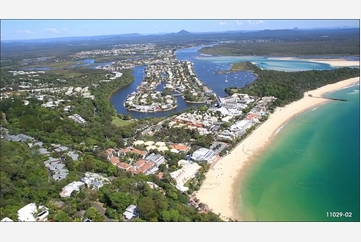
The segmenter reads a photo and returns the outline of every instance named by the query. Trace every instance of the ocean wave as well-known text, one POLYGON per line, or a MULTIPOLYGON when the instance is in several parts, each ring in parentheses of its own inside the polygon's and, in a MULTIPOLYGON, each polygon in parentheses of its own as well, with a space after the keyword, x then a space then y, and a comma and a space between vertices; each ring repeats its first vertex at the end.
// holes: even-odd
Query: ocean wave
POLYGON ((352 95, 360 93, 359 92, 359 90, 353 90, 354 91, 346 94, 352 95))
POLYGON ((276 130, 275 134, 278 134, 283 128, 287 123, 281 126, 281 127, 276 130))

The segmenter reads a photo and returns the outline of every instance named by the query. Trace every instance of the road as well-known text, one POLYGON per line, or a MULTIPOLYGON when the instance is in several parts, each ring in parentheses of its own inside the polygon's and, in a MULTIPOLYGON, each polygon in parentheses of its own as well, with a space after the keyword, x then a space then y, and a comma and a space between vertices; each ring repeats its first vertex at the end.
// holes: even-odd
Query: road
POLYGON ((105 209, 100 205, 102 204, 94 202, 93 204, 92 202, 92 207, 96 208, 101 215, 103 216, 105 220, 103 221, 108 222, 114 222, 114 220, 109 218, 105 215, 105 209))

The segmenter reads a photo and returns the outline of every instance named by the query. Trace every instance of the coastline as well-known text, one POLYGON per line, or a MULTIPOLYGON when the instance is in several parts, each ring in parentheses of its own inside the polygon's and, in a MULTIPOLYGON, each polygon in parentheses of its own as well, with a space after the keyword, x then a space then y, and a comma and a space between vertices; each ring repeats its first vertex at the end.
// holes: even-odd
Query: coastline
POLYGON ((267 121, 262 124, 251 134, 234 148, 230 153, 223 157, 215 164, 213 168, 208 171, 206 178, 199 191, 196 192, 196 196, 202 202, 208 205, 211 210, 217 214, 221 214, 221 218, 225 220, 229 218, 240 221, 242 220, 238 212, 237 203, 237 190, 239 181, 242 177, 243 167, 251 163, 256 158, 257 154, 267 147, 272 139, 276 136, 280 128, 297 115, 309 109, 329 101, 326 99, 309 97, 308 95, 321 96, 329 92, 336 91, 360 82, 360 77, 356 77, 327 85, 314 90, 309 91, 305 93, 303 98, 295 102, 289 104, 284 107, 278 107, 269 117, 267 121))
POLYGON ((328 64, 333 67, 346 67, 359 66, 361 62, 357 61, 349 61, 345 59, 340 58, 324 59, 308 59, 304 58, 288 57, 276 57, 274 58, 270 57, 267 59, 272 60, 297 60, 313 62, 319 63, 328 64))

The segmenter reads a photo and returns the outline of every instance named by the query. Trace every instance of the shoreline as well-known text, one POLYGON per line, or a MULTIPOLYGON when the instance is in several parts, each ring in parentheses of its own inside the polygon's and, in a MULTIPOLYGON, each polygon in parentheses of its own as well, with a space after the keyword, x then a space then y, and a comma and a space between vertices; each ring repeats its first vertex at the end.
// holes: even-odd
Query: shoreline
POLYGON ((243 168, 251 163, 261 151, 268 147, 271 141, 277 134, 279 130, 293 118, 299 114, 310 109, 330 101, 326 99, 309 97, 308 94, 315 96, 322 96, 327 93, 339 90, 353 85, 360 82, 360 77, 355 77, 321 87, 317 89, 306 92, 303 98, 299 100, 289 104, 284 107, 279 107, 269 116, 268 120, 263 123, 246 138, 241 142, 228 154, 220 159, 206 175, 206 178, 199 191, 196 192, 196 197, 202 202, 208 205, 211 210, 217 214, 221 214, 221 218, 225 220, 231 219, 241 221, 241 217, 238 211, 237 197, 238 193, 238 184, 244 172, 243 168))
POLYGON ((129 109, 124 106, 124 104, 123 105, 125 108, 126 110, 140 113, 151 113, 166 112, 177 108, 178 105, 177 105, 174 107, 159 111, 149 111, 145 112, 137 110, 138 109, 129 109))
POLYGON ((351 61, 341 58, 335 58, 325 59, 319 58, 321 59, 312 58, 308 59, 308 58, 286 57, 273 57, 275 58, 270 57, 267 59, 272 60, 296 60, 312 62, 318 63, 327 64, 333 67, 347 67, 360 66, 360 61, 351 61))

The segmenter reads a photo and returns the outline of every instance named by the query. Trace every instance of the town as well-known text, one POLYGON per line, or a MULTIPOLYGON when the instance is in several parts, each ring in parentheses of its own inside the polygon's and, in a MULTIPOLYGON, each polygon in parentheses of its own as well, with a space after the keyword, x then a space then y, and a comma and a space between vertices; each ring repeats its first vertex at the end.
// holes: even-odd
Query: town
MULTIPOLYGON (((59 143, 49 142, 52 138, 43 136, 35 131, 37 139, 22 129, 14 128, 7 121, 12 118, 8 111, 2 111, 1 141, 26 144, 29 150, 40 155, 43 169, 47 172, 47 180, 61 185, 51 203, 37 205, 34 201, 17 211, 17 221, 49 221, 58 220, 60 212, 54 214, 57 209, 64 209, 66 199, 72 199, 87 191, 99 193, 107 187, 118 183, 117 175, 133 177, 149 177, 145 185, 167 197, 186 197, 186 204, 194 209, 199 214, 212 214, 211 210, 197 198, 195 192, 200 189, 208 170, 213 168, 215 164, 262 122, 266 120, 275 97, 254 97, 247 94, 237 93, 227 97, 219 97, 196 76, 192 62, 176 60, 173 48, 159 48, 152 44, 140 45, 116 46, 109 50, 84 51, 72 55, 71 58, 83 58, 108 57, 120 55, 142 56, 144 57, 115 61, 108 65, 94 69, 92 79, 83 83, 89 74, 83 74, 77 78, 51 75, 51 71, 36 71, 12 70, 7 72, 1 87, 1 101, 11 100, 21 102, 24 108, 39 107, 42 112, 65 124, 64 128, 72 132, 73 136, 59 143), (117 127, 111 126, 105 137, 107 141, 105 145, 95 141, 95 138, 77 138, 80 132, 90 131, 104 111, 105 106, 101 94, 102 89, 111 90, 128 77, 127 71, 138 65, 146 65, 144 72, 144 79, 134 92, 125 97, 124 105, 128 110, 140 112, 157 112, 171 110, 177 107, 177 96, 183 98, 185 102, 203 104, 198 108, 187 109, 178 114, 173 114, 158 120, 146 121, 133 119, 125 120, 126 115, 115 115, 123 123, 133 123, 132 128, 123 127, 123 133, 130 133, 125 137, 110 140, 111 133, 117 127), (90 105, 94 108, 86 110, 79 105, 90 105), (163 186, 157 185, 153 179, 164 182, 163 186), (70 138, 83 141, 78 143, 69 142, 70 138)), ((71 219, 79 221, 135 221, 146 216, 146 209, 130 200, 118 208, 119 215, 112 212, 116 207, 110 198, 100 203, 95 201, 74 211, 83 215, 71 219)), ((47 131, 58 128, 46 122, 43 125, 47 131)), ((1 221, 10 221, 15 219, 15 215, 11 218, 6 217, 1 221)), ((21 121, 22 128, 28 126, 21 121)), ((35 126, 35 121, 28 121, 35 126)))

